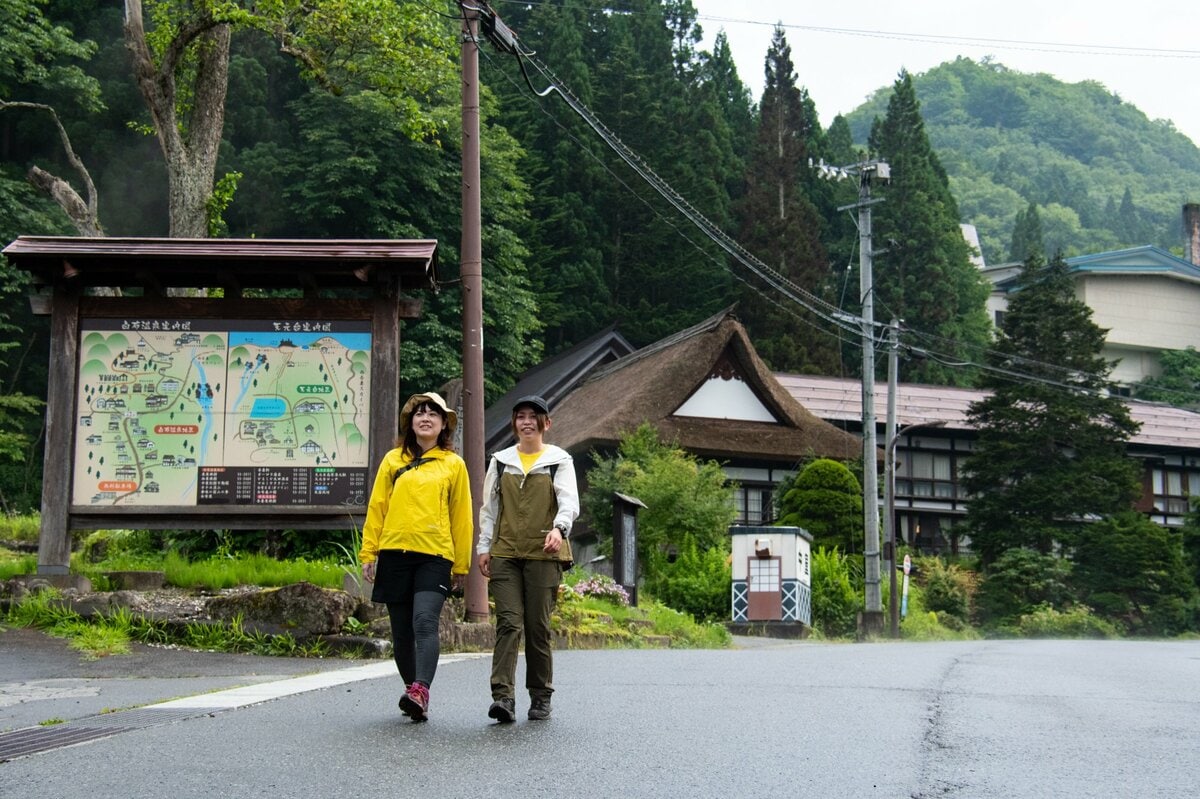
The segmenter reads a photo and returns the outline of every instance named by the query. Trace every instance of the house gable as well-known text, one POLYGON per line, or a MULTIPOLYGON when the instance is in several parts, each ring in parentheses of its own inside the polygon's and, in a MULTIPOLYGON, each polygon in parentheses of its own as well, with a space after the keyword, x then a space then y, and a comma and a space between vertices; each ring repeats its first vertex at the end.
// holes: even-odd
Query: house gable
POLYGON ((780 424, 779 418, 764 404, 747 379, 746 373, 730 350, 726 349, 714 364, 707 377, 671 415, 678 417, 719 419, 780 424))

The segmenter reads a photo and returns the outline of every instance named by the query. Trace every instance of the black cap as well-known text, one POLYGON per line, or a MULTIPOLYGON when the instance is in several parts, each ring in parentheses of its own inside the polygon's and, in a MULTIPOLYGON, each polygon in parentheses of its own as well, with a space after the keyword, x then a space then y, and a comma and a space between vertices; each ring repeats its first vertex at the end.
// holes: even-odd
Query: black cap
POLYGON ((543 397, 536 395, 528 395, 517 400, 513 407, 514 414, 521 406, 532 406, 536 412, 548 415, 549 411, 548 403, 543 397))

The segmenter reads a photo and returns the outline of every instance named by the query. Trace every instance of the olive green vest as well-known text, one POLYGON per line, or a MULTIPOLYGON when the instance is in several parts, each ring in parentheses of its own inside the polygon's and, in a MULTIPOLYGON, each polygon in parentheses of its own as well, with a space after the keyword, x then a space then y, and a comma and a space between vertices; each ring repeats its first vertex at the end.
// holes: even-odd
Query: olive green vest
POLYGON ((553 524, 558 508, 551 474, 540 469, 525 475, 518 475, 503 468, 503 464, 498 464, 500 469, 499 482, 500 508, 491 550, 493 556, 511 558, 539 560, 558 560, 570 563, 573 559, 569 542, 565 538, 559 552, 555 554, 546 553, 543 548, 546 534, 553 524))

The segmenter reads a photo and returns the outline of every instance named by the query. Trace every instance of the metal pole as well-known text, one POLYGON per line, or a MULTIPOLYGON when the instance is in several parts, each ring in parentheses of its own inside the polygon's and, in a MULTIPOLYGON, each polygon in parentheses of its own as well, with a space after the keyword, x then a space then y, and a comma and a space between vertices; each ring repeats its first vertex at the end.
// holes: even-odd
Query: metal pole
MULTIPOLYGON (((478 539, 478 522, 485 465, 484 438, 484 390, 483 367, 481 206, 480 177, 480 123, 478 49, 479 11, 462 4, 463 19, 461 52, 462 64, 462 126, 461 251, 463 396, 463 456, 468 468, 473 501, 474 539, 478 539)), ((486 621, 488 617, 486 581, 475 565, 473 557, 466 592, 466 616, 468 621, 486 621)))
POLYGON ((870 182, 872 170, 865 168, 860 171, 859 204, 860 266, 860 289, 862 308, 862 389, 863 463, 865 594, 864 634, 882 630, 882 602, 880 582, 880 564, 879 507, 876 454, 876 425, 874 409, 874 392, 875 370, 870 182))
POLYGON ((883 526, 886 543, 884 566, 889 576, 889 631, 892 638, 899 638, 899 624, 896 567, 896 523, 894 507, 895 489, 893 449, 897 423, 896 414, 898 387, 898 336, 899 322, 893 317, 889 327, 888 384, 886 435, 884 478, 885 513, 883 526))
MULTIPOLYGON (((889 433, 885 449, 885 473, 886 477, 885 490, 885 510, 892 522, 889 534, 889 541, 893 558, 895 557, 896 538, 895 523, 895 497, 894 484, 895 462, 895 448, 900 438, 919 428, 939 428, 945 425, 945 420, 932 422, 911 424, 894 433, 889 433)), ((890 577, 890 633, 893 638, 899 638, 899 607, 898 603, 896 570, 893 562, 890 577)), ((896 323, 893 319, 892 337, 896 334, 896 323)), ((890 384, 890 390, 895 391, 894 387, 890 384)), ((893 358, 895 352, 893 338, 893 358)))

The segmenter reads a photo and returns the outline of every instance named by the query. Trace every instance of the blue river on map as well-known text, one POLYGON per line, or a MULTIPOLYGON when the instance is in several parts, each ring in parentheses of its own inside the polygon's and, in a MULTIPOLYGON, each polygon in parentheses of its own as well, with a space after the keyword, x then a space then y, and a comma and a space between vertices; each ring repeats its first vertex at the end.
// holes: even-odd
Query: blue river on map
MULTIPOLYGON (((228 338, 230 348, 243 344, 269 349, 278 349, 282 340, 287 340, 296 347, 306 348, 318 339, 332 338, 342 347, 353 350, 369 350, 371 345, 371 333, 343 332, 334 333, 324 332, 238 332, 230 331, 228 338)), ((206 454, 214 423, 213 398, 206 396, 203 387, 208 381, 202 365, 196 358, 193 349, 192 360, 198 371, 201 396, 196 398, 204 417, 204 423, 200 438, 200 446, 197 467, 206 464, 206 454)), ((250 414, 250 418, 280 418, 287 412, 286 402, 279 398, 255 398, 250 414)), ((251 360, 239 375, 239 393, 231 407, 240 407, 242 401, 253 386, 253 380, 263 364, 251 360)), ((190 492, 197 482, 199 473, 198 468, 194 479, 184 490, 183 497, 190 497, 190 492)))

